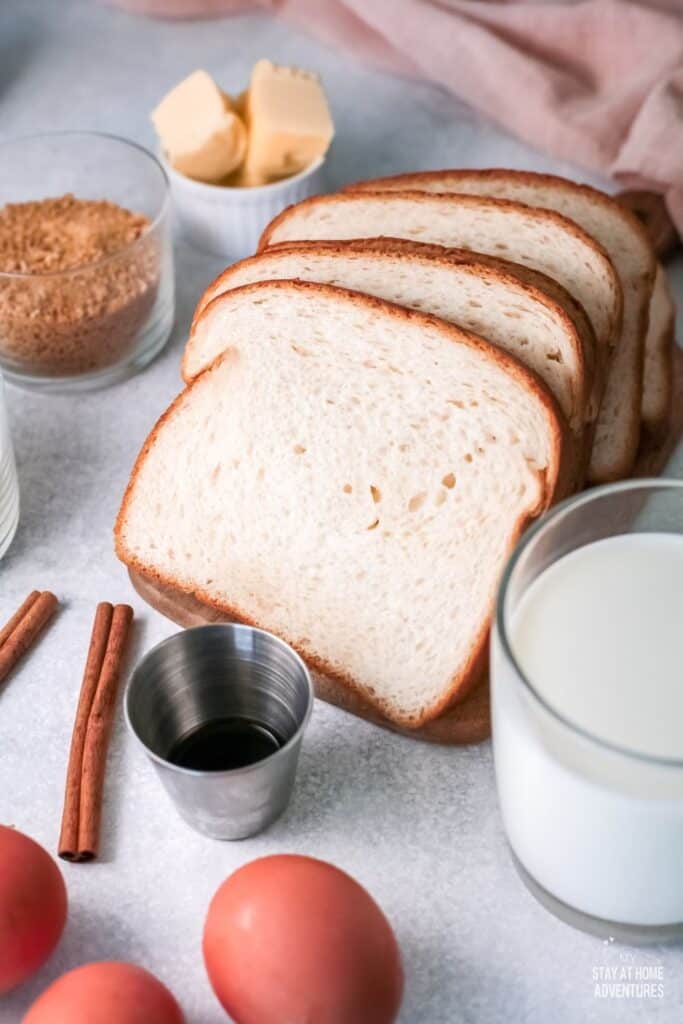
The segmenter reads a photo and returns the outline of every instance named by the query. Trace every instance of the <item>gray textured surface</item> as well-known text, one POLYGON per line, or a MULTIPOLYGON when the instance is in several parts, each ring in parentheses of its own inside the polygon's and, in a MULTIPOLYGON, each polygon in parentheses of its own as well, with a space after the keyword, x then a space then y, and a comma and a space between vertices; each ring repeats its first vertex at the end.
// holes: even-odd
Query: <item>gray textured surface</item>
MULTIPOLYGON (((151 769, 119 726, 114 737, 107 780, 103 859, 92 866, 63 866, 72 902, 68 927, 58 952, 35 980, 0 1002, 1 1024, 14 1024, 34 997, 57 974, 88 959, 129 958, 153 970, 173 988, 192 1024, 216 1024, 225 1019, 208 986, 199 949, 203 916, 214 887, 237 865, 269 851, 300 851, 330 859, 353 874, 372 891, 396 926, 408 974, 402 1024, 535 1024, 609 1021, 678 1022, 683 1012, 680 950, 623 951, 572 931, 543 912, 524 891, 507 856, 496 804, 489 744, 470 750, 439 750, 397 738, 318 703, 307 738, 295 800, 285 818, 260 839, 232 845, 203 840, 178 822, 151 769), (627 955, 636 964, 663 964, 664 999, 644 1002, 595 999, 593 968, 621 965, 627 955)), ((0 694, 0 821, 14 823, 54 851, 58 832, 68 743, 94 605, 100 599, 132 601, 138 614, 137 654, 172 631, 172 626, 139 603, 112 552, 111 526, 132 461, 154 418, 178 389, 179 354, 194 303, 219 264, 179 244, 177 329, 165 354, 143 375, 113 390, 73 400, 10 392, 9 401, 20 471, 23 507, 19 534, 0 570, 0 620, 35 586, 55 589, 64 607, 47 636, 0 694)), ((373 73, 273 20, 241 16, 230 21, 181 24, 148 22, 73 0, 4 0, 0 6, 0 137, 51 127, 89 127, 110 130, 152 144, 147 112, 167 87, 196 66, 206 66, 229 88, 240 88, 253 61, 262 56, 319 68, 324 74, 339 129, 331 166, 334 181, 422 166, 501 164, 571 172, 480 122, 437 89, 373 73)), ((674 269, 679 298, 683 298, 681 264, 674 269)), ((681 475, 683 460, 676 459, 671 471, 681 475)))

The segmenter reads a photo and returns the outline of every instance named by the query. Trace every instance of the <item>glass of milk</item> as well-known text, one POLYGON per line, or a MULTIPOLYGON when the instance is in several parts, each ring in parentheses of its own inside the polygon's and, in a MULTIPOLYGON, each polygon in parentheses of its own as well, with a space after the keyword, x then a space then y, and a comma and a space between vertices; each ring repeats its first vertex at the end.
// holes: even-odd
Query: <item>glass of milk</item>
POLYGON ((527 532, 511 558, 501 584, 492 639, 491 663, 494 753, 498 795, 508 841, 521 876, 536 897, 557 916, 582 929, 628 942, 660 942, 683 937, 683 482, 652 479, 620 483, 586 492, 558 507, 527 532))
POLYGON ((4 388, 2 375, 0 372, 0 559, 3 557, 13 538, 18 524, 19 514, 19 495, 16 469, 5 404, 4 388))

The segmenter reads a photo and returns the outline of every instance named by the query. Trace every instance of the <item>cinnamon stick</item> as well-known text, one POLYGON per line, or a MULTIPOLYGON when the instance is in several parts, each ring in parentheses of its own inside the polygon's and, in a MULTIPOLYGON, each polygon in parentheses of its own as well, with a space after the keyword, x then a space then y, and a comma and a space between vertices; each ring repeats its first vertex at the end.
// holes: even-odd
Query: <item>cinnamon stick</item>
POLYGON ((0 633, 0 683, 4 680, 20 659, 29 649, 54 613, 59 603, 54 594, 48 591, 40 592, 33 591, 2 629, 0 633))
POLYGON ((122 666, 133 613, 130 606, 101 603, 97 608, 76 716, 68 766, 65 799, 58 853, 61 858, 75 862, 93 860, 98 854, 104 780, 107 754, 122 666))
POLYGON ((73 731, 68 765, 65 798, 58 852, 60 857, 69 860, 77 859, 78 848, 82 763, 88 721, 101 672, 110 631, 114 607, 106 601, 97 606, 79 698, 73 731))
POLYGON ((40 591, 34 590, 28 596, 16 612, 11 617, 2 629, 0 629, 0 649, 16 627, 40 596, 40 591))

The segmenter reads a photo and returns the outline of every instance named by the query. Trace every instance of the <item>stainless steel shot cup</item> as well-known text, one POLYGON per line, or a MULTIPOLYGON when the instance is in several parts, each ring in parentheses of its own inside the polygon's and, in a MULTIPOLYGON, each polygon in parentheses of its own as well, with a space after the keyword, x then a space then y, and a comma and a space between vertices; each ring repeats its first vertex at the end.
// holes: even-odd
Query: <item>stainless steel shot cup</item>
POLYGON ((136 667, 125 693, 125 714, 128 725, 149 756, 182 818, 198 831, 218 839, 242 839, 262 831, 284 811, 292 793, 302 739, 313 706, 313 690, 310 675, 303 661, 286 643, 265 631, 237 624, 217 624, 190 629, 170 637, 153 648, 136 667), (285 742, 276 752, 248 766, 222 771, 203 771, 177 766, 167 756, 177 742, 199 726, 221 719, 233 717, 260 721, 285 742))

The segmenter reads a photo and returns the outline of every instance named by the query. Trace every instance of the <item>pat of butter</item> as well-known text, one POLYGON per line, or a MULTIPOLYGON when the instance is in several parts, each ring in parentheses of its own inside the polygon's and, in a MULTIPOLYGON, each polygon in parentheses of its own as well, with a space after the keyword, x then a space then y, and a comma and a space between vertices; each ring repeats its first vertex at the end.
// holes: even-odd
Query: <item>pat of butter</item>
POLYGON ((294 68, 277 66, 266 60, 259 60, 253 68, 248 93, 243 101, 248 131, 247 151, 243 167, 238 174, 240 185, 257 186, 295 174, 307 167, 315 159, 325 154, 334 135, 334 127, 324 92, 317 75, 294 68))
POLYGON ((174 168, 188 177, 208 183, 218 182, 239 167, 245 156, 247 141, 244 123, 234 109, 230 98, 221 91, 207 72, 199 70, 191 74, 168 93, 152 113, 152 119, 167 157, 174 168))

